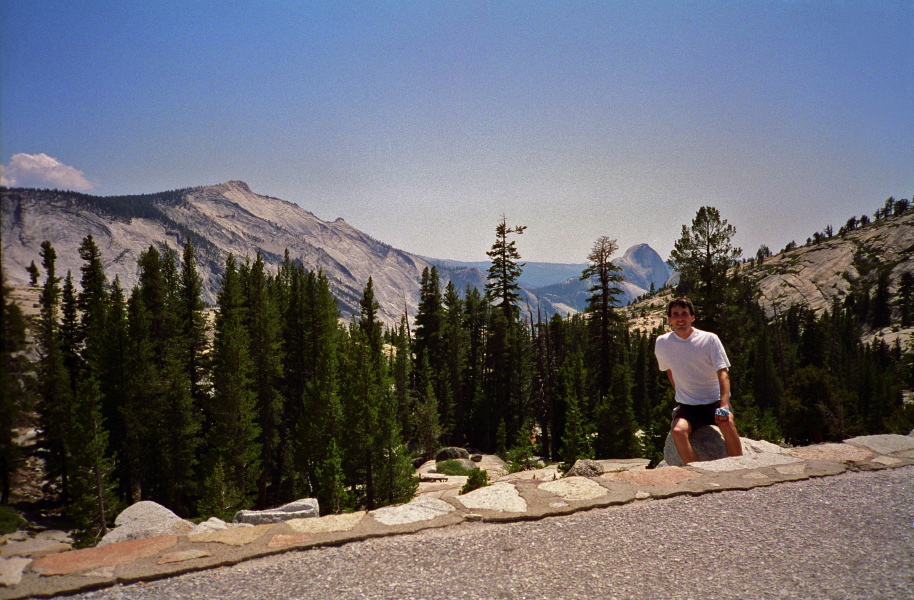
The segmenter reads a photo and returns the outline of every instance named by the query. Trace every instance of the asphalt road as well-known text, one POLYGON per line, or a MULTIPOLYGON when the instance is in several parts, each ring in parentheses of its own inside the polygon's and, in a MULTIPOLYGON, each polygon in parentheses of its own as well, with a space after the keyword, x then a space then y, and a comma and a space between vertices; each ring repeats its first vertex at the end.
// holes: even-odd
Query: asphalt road
POLYGON ((125 598, 142 600, 289 599, 588 599, 601 598, 675 599, 914 599, 914 466, 880 471, 858 472, 755 489, 644 502, 529 522, 502 524, 471 523, 410 535, 374 539, 338 547, 295 552, 156 582, 117 587, 71 597, 87 600, 125 598))

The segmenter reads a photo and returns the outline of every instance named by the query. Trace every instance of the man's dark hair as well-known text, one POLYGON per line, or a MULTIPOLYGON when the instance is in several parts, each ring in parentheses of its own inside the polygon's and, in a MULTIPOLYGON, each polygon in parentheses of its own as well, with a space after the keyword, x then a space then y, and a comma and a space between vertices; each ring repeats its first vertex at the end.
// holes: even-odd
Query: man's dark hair
POLYGON ((690 315, 695 316, 695 311, 692 302, 688 299, 684 297, 680 297, 672 300, 669 304, 667 308, 667 316, 670 317, 673 309, 675 307, 688 309, 690 315))

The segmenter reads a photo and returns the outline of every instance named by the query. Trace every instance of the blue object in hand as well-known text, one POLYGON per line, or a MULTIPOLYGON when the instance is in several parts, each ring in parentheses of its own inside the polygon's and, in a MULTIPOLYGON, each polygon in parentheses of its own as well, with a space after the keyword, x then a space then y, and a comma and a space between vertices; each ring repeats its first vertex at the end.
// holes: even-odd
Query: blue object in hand
POLYGON ((716 416, 724 417, 728 417, 731 413, 730 409, 724 408, 718 408, 714 411, 716 416))

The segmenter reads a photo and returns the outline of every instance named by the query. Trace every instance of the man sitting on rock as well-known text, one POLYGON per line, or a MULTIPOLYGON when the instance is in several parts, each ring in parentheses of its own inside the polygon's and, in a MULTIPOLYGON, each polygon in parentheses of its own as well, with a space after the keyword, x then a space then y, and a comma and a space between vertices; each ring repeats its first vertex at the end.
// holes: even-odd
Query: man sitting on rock
POLYGON ((675 391, 675 398, 678 404, 674 410, 671 434, 683 462, 687 464, 699 460, 688 437, 692 432, 702 426, 716 424, 723 435, 728 456, 742 456, 742 446, 734 421, 734 416, 730 408, 730 384, 728 370, 730 363, 720 340, 716 334, 694 328, 695 314, 691 301, 685 298, 676 298, 668 304, 667 313, 672 331, 657 338, 655 352, 661 370, 666 372, 668 378, 675 391))

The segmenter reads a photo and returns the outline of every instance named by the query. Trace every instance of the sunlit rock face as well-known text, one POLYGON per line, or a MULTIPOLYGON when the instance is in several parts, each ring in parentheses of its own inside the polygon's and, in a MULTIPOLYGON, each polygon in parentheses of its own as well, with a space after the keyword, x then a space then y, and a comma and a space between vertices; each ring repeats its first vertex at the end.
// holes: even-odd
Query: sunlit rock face
POLYGON ((875 287, 880 268, 889 267, 890 291, 895 292, 902 273, 914 271, 914 210, 903 215, 882 220, 811 245, 803 246, 767 259, 758 270, 759 301, 769 318, 795 305, 805 305, 819 312, 830 309, 835 301, 842 302, 851 290, 853 284, 862 278, 865 285, 875 287))
MULTIPOLYGON (((43 241, 51 240, 57 253, 57 275, 64 277, 69 270, 78 283, 82 262, 77 251, 85 236, 92 235, 100 250, 109 281, 117 277, 128 294, 137 281, 137 261, 141 253, 153 245, 160 251, 170 249, 180 254, 186 238, 193 242, 205 301, 214 305, 229 252, 240 260, 253 259, 259 251, 269 271, 276 273, 287 249, 292 260, 313 271, 322 271, 328 278, 344 319, 359 312, 358 302, 371 275, 381 320, 390 325, 398 323, 405 310, 412 319, 417 311, 422 270, 436 264, 443 288, 450 280, 461 294, 469 287, 485 288, 486 274, 479 266, 423 258, 389 246, 350 226, 342 218, 325 222, 296 204, 252 192, 245 182, 233 181, 217 185, 136 196, 103 197, 53 190, 16 189, 2 190, 2 223, 3 265, 8 283, 22 286, 30 280, 26 269, 32 262, 41 267, 40 248, 43 241)), ((521 290, 522 312, 550 318, 555 313, 566 315, 583 310, 590 283, 578 281, 579 273, 565 282, 533 291, 521 290)), ((648 245, 636 245, 616 260, 627 278, 621 304, 647 291, 653 282, 657 288, 669 277, 669 267, 648 245)))
MULTIPOLYGON (((110 281, 117 277, 128 294, 137 281, 137 261, 141 253, 152 245, 161 251, 168 248, 179 253, 188 236, 194 244, 199 271, 204 283, 204 300, 214 304, 228 254, 253 259, 259 250, 269 271, 276 272, 288 248, 290 258, 311 270, 321 270, 328 278, 344 316, 358 312, 358 302, 370 275, 384 322, 395 324, 406 309, 413 317, 417 307, 421 272, 429 264, 423 259, 387 245, 350 226, 342 219, 327 223, 294 203, 256 194, 244 182, 232 181, 224 184, 142 196, 100 197, 48 190, 4 190, 2 206, 3 267, 10 284, 26 284, 29 279, 26 269, 33 260, 40 268, 40 246, 44 240, 51 240, 57 253, 57 274, 64 277, 69 269, 78 283, 80 272, 79 246, 86 235, 92 235, 102 254, 105 270, 110 281)), ((461 290, 468 279, 478 279, 478 273, 466 273, 467 269, 440 270, 444 283, 453 278, 461 290)))

